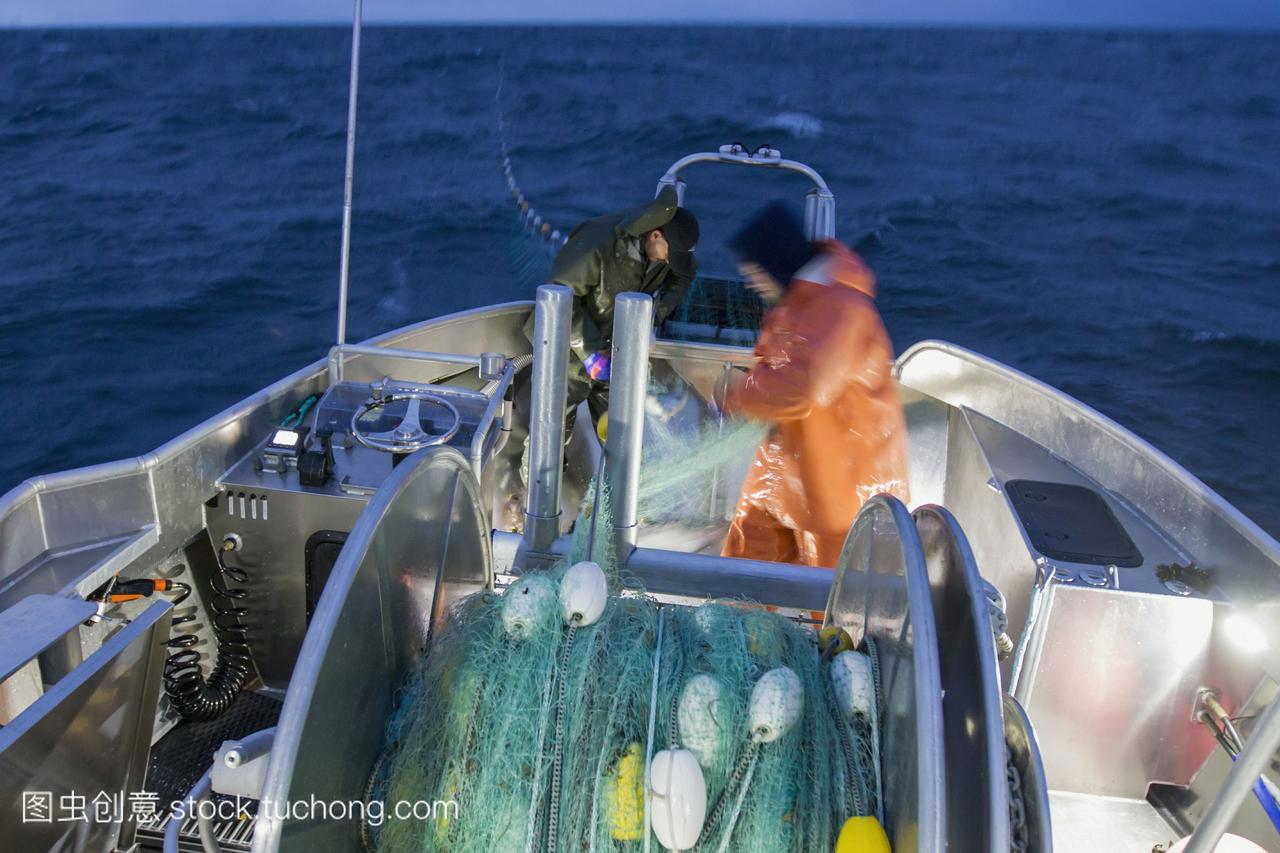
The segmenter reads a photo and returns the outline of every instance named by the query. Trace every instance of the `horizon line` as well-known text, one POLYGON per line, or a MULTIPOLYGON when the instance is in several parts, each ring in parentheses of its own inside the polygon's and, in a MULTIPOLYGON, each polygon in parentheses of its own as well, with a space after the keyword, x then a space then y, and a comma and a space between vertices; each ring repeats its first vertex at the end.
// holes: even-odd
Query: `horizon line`
MULTIPOLYGON (((606 20, 580 19, 507 19, 430 21, 415 19, 365 19, 361 22, 364 27, 431 28, 509 28, 532 27, 621 28, 817 28, 826 27, 878 29, 982 30, 1036 32, 1125 32, 1155 34, 1280 34, 1280 22, 1255 24, 1157 23, 1062 22, 937 20, 833 19, 780 20, 766 19, 727 21, 708 19, 673 22, 658 20, 628 19, 606 20)), ((324 20, 202 21, 131 21, 75 23, 44 23, 0 22, 0 31, 75 30, 228 29, 265 29, 298 28, 315 29, 350 28, 352 21, 337 18, 324 20)))

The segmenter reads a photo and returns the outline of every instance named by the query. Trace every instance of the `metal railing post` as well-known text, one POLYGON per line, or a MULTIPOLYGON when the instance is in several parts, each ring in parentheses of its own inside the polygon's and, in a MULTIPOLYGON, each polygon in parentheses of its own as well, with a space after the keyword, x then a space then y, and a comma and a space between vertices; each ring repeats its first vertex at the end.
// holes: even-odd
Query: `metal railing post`
POLYGON ((560 532, 560 491, 564 459, 565 431, 565 409, 570 328, 572 319, 572 291, 567 287, 549 284, 538 287, 535 307, 531 407, 529 430, 529 480, 527 484, 524 538, 529 548, 538 551, 547 551, 560 532))
POLYGON ((677 206, 684 206, 684 199, 686 184, 683 178, 672 175, 665 175, 659 180, 655 195, 660 194, 665 188, 670 187, 674 188, 677 194, 677 206))
POLYGON ((649 353, 652 329, 652 298, 644 293, 623 293, 615 299, 608 433, 605 447, 607 476, 613 513, 614 541, 621 558, 636 545, 638 531, 638 498, 644 423, 644 406, 648 388, 649 370, 649 353))
POLYGON ((807 193, 805 202, 804 223, 807 238, 812 241, 833 239, 835 235, 835 199, 832 192, 815 187, 807 193))

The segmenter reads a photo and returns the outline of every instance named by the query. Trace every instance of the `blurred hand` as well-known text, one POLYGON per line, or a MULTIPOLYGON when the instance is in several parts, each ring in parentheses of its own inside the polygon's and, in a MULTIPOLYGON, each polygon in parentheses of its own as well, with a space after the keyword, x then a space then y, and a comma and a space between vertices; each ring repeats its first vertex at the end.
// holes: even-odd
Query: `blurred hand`
POLYGON ((584 366, 589 376, 593 379, 600 382, 608 382, 611 374, 611 356, 604 352, 594 352, 587 356, 584 362, 584 366))

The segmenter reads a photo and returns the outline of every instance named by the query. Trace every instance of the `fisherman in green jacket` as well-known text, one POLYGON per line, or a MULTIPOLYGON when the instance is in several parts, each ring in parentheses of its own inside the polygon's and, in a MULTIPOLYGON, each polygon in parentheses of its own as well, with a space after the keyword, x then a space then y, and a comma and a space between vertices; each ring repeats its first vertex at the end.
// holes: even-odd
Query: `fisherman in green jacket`
MULTIPOLYGON (((696 273, 694 251, 699 235, 698 221, 688 209, 679 207, 675 189, 667 187, 649 204, 589 219, 576 227, 554 261, 549 281, 571 288, 574 294, 569 356, 566 410, 566 438, 572 433, 578 405, 586 399, 593 421, 597 422, 607 409, 614 301, 621 292, 642 292, 652 295, 655 305, 655 327, 661 324, 685 297, 696 273)), ((527 443, 531 391, 530 370, 516 376, 514 392, 515 422, 503 455, 507 461, 500 473, 500 486, 507 495, 506 527, 515 528, 522 522, 521 505, 524 485, 518 469, 527 443)), ((534 318, 531 314, 523 331, 533 340, 534 318)))

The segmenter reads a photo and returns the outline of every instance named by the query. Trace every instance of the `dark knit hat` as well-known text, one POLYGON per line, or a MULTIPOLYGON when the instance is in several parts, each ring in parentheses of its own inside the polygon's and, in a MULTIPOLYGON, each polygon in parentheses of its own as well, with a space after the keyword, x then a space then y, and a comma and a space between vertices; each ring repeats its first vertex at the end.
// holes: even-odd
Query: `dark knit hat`
POLYGON ((758 264, 784 287, 788 287, 794 275, 818 253, 818 248, 805 235, 802 224, 784 202, 774 202, 759 212, 730 239, 730 247, 740 261, 758 264))

